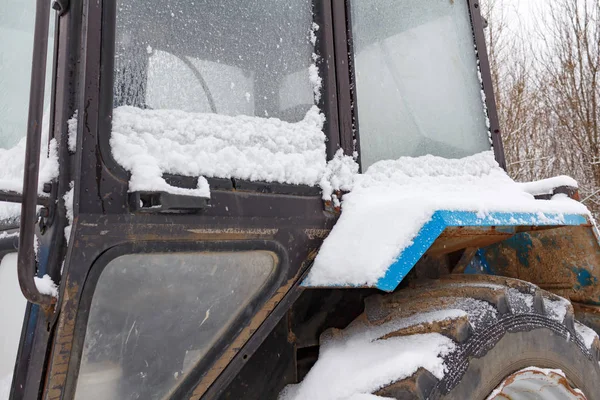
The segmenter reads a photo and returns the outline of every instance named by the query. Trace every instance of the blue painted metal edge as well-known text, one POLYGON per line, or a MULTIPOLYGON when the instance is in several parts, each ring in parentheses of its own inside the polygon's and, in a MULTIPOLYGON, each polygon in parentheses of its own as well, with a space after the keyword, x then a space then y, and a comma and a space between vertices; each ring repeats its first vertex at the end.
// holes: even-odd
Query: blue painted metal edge
MULTIPOLYGON (((422 227, 410 246, 403 250, 394 263, 389 266, 385 275, 377 281, 375 287, 383 291, 391 292, 397 287, 419 260, 446 228, 451 227, 486 227, 507 228, 519 226, 573 226, 584 225, 589 223, 586 215, 576 214, 528 213, 493 212, 483 215, 475 212, 439 210, 435 212, 430 220, 422 227)), ((305 281, 301 283, 303 287, 313 287, 305 281)), ((353 287, 351 286, 337 286, 341 287, 353 287)))
POLYGON ((527 213, 505 213, 495 212, 482 216, 475 212, 455 211, 448 211, 442 210, 435 213, 429 222, 425 224, 413 241, 412 245, 405 249, 388 269, 385 275, 377 281, 376 287, 381 290, 390 292, 394 290, 410 271, 417 262, 447 227, 465 226, 472 227, 489 227, 493 226, 500 227, 525 226, 574 226, 587 224, 588 220, 585 215, 571 214, 527 213))

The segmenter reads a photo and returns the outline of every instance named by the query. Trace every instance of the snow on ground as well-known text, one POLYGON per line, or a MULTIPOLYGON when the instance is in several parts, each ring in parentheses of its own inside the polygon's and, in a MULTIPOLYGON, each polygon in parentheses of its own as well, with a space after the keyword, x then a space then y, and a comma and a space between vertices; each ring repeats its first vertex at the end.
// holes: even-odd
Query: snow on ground
MULTIPOLYGON (((114 110, 112 126, 111 144, 113 156, 118 163, 131 172, 129 191, 160 190, 180 193, 187 189, 178 189, 167 184, 161 176, 165 173, 204 177, 235 178, 244 180, 274 182, 314 186, 319 183, 326 169, 325 148, 325 136, 323 132, 324 117, 315 105, 301 122, 291 123, 277 119, 245 116, 231 116, 203 113, 192 113, 175 110, 144 110, 124 105, 114 110)), ((209 196, 208 187, 205 180, 201 179, 202 183, 198 189, 184 194, 209 196)))
POLYGON ((416 158, 403 157, 393 161, 381 161, 372 165, 364 174, 354 175, 351 182, 345 182, 345 187, 353 189, 343 197, 341 216, 319 251, 308 278, 308 283, 315 286, 346 285, 374 285, 385 273, 387 269, 412 242, 421 229, 432 217, 435 211, 442 210, 475 212, 482 218, 493 212, 523 212, 536 213, 538 217, 559 224, 564 213, 589 215, 587 208, 580 203, 565 197, 557 197, 552 200, 536 200, 522 185, 515 182, 501 169, 495 160, 492 152, 485 152, 461 159, 446 159, 429 155, 416 158), (558 214, 552 219, 551 214, 558 214))

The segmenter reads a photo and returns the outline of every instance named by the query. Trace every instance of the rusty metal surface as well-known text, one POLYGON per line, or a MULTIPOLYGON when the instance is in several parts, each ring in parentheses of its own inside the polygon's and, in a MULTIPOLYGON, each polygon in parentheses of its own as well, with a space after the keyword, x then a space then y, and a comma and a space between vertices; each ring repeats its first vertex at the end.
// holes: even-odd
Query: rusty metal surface
POLYGON ((479 253, 482 270, 489 273, 516 278, 534 283, 544 289, 554 292, 575 302, 587 304, 600 305, 600 246, 597 238, 591 226, 573 226, 552 229, 518 233, 509 239, 497 244, 482 248, 479 253))
POLYGON ((517 372, 508 377, 486 400, 587 400, 587 397, 580 391, 572 387, 570 383, 561 371, 557 370, 550 370, 535 368, 528 368, 517 372))
POLYGON ((445 254, 459 250, 472 247, 478 248, 488 246, 505 240, 511 237, 515 232, 514 228, 510 229, 502 229, 495 227, 479 227, 475 228, 467 227, 447 227, 444 231, 436 240, 426 253, 434 255, 445 254))

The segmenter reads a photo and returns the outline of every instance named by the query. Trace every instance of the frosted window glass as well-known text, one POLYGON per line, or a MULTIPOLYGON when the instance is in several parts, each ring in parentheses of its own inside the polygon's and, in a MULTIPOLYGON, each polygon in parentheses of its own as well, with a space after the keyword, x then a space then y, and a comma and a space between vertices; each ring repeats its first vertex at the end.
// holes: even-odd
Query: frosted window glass
POLYGON ((382 159, 396 159, 402 156, 418 156, 429 154, 451 158, 459 158, 490 149, 480 83, 470 17, 466 0, 351 0, 360 140, 363 169, 382 159))

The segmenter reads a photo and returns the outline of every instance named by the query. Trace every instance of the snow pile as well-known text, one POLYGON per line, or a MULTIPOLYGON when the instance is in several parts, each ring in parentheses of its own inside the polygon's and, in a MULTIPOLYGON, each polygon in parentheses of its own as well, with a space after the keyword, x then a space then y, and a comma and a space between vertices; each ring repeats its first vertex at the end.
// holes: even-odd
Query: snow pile
POLYGON ((276 182, 316 186, 326 170, 325 147, 325 136, 323 132, 324 117, 315 105, 301 122, 289 123, 278 119, 243 116, 231 116, 203 113, 191 113, 175 110, 144 110, 126 105, 113 110, 111 145, 114 159, 127 170, 131 172, 129 191, 163 191, 209 197, 209 189, 205 179, 199 179, 199 187, 195 190, 182 189, 169 186, 161 176, 166 173, 188 176, 231 178, 254 181, 276 182))
POLYGON ((332 160, 328 162, 325 172, 321 179, 320 184, 322 190, 324 200, 333 200, 336 206, 339 206, 339 201, 334 194, 335 191, 343 191, 347 192, 351 190, 353 186, 355 177, 358 174, 359 166, 356 162, 353 157, 344 155, 343 149, 339 149, 332 160))
POLYGON ((567 187, 578 188, 578 184, 577 181, 570 177, 566 176, 560 176, 551 178, 532 182, 520 183, 519 184, 524 191, 533 195, 549 195, 553 194, 553 189, 560 187, 567 187))
MULTIPOLYGON (((17 145, 10 149, 4 149, 0 148, 0 176, 0 190, 11 191, 22 193, 23 187, 23 179, 25 156, 26 138, 22 138, 17 145)), ((40 195, 45 195, 42 190, 44 183, 50 182, 58 176, 58 161, 57 144, 55 139, 51 139, 49 147, 44 147, 44 144, 48 142, 47 132, 42 132, 42 148, 40 156, 40 167, 38 187, 38 191, 40 195)), ((0 220, 11 220, 19 217, 21 208, 21 204, 7 203, 0 202, 0 220)))
POLYGON ((34 281, 37 288, 40 293, 44 295, 49 295, 53 297, 58 298, 58 288, 50 276, 46 274, 42 278, 34 277, 34 281))
MULTIPOLYGON (((345 182, 344 187, 353 190, 343 198, 341 216, 319 251, 307 280, 308 285, 319 286, 344 285, 375 285, 406 248, 411 245, 421 229, 438 210, 475 212, 482 219, 494 212, 535 213, 539 219, 558 224, 562 223, 564 214, 590 214, 585 206, 564 196, 557 197, 552 200, 537 200, 519 184, 513 181, 499 166, 495 160, 492 152, 486 152, 461 159, 446 159, 429 155, 416 158, 404 157, 394 161, 381 161, 374 164, 363 174, 353 176, 352 182, 345 182)), ((514 224, 522 223, 515 218, 514 224)))
POLYGON ((321 337, 320 353, 318 360, 301 384, 288 386, 281 394, 279 400, 322 400, 378 399, 370 394, 388 384, 411 376, 420 368, 425 368, 440 380, 446 373, 442 358, 455 349, 453 340, 436 333, 389 338, 384 340, 379 339, 392 332, 412 326, 464 317, 468 313, 457 309, 451 309, 417 314, 411 317, 385 323, 377 327, 365 326, 361 320, 356 320, 343 332, 343 336, 335 334, 321 337))
MULTIPOLYGON (((0 165, 3 165, 0 169, 0 189, 22 193, 23 187, 23 176, 25 157, 26 138, 22 138, 17 145, 10 149, 4 149, 0 148, 0 165)), ((52 138, 48 149, 43 146, 40 156, 40 167, 38 187, 38 191, 41 195, 44 183, 51 181, 58 176, 58 157, 56 140, 52 138)), ((42 138, 42 143, 47 143, 47 136, 42 138)))
POLYGON ((280 395, 280 400, 344 400, 360 394, 367 394, 395 381, 409 377, 420 368, 425 368, 440 380, 444 375, 443 357, 453 350, 455 346, 451 339, 436 333, 391 338, 384 341, 365 341, 357 339, 321 345, 319 359, 305 378, 301 385, 290 386, 280 395))

